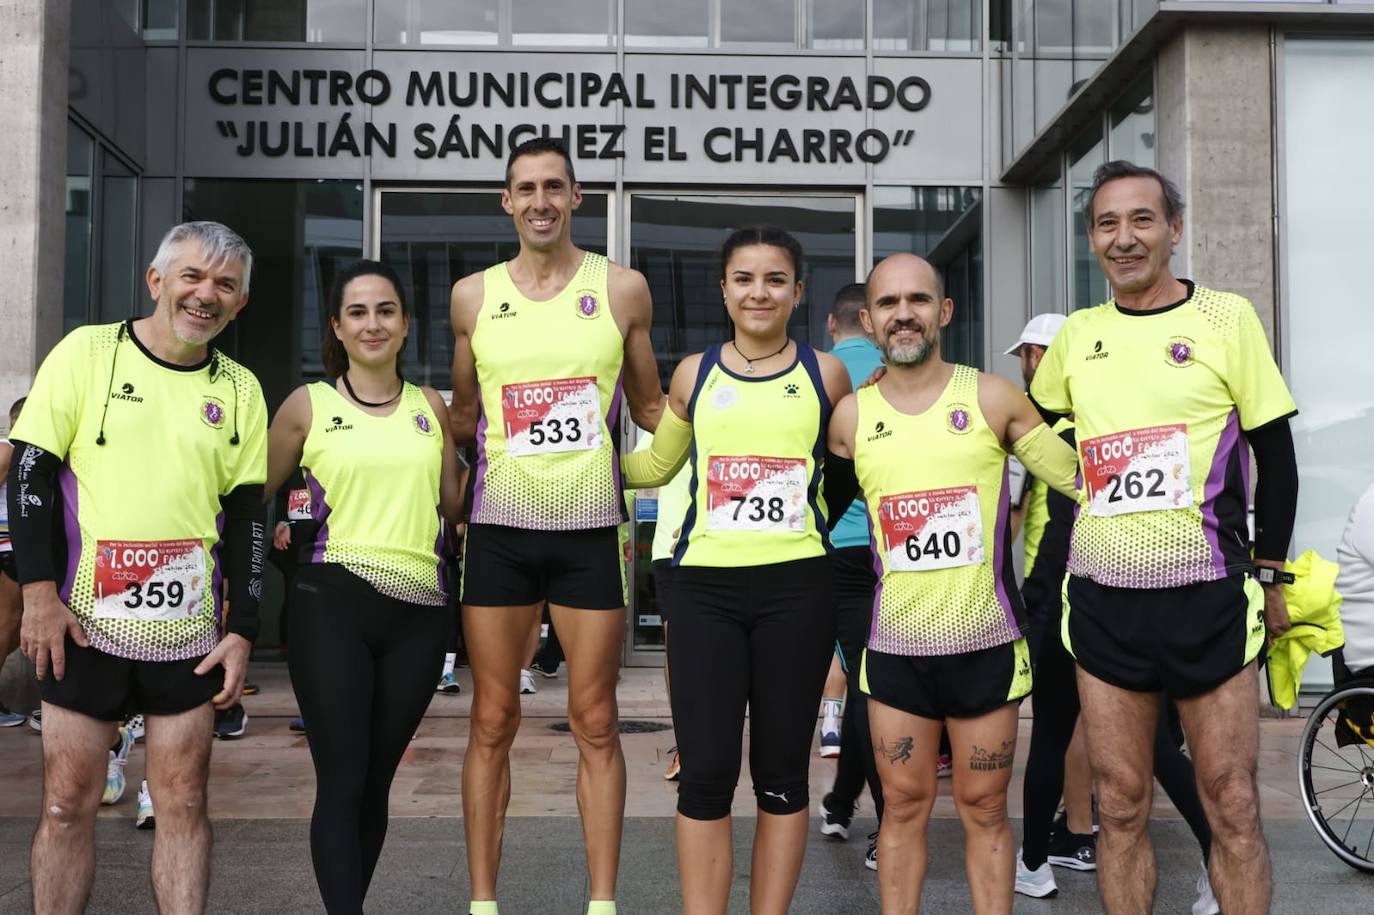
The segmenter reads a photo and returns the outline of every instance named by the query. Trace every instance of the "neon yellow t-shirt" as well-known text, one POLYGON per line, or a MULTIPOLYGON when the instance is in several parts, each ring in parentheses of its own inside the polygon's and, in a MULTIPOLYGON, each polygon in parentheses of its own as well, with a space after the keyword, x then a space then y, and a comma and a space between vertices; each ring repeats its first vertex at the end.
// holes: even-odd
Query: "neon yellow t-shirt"
POLYGON ((82 624, 93 647, 114 655, 141 660, 166 661, 205 655, 219 642, 223 586, 218 554, 222 521, 220 499, 239 486, 265 483, 267 466, 266 405, 254 374, 220 353, 195 366, 176 366, 157 359, 134 336, 128 323, 81 327, 64 338, 43 361, 12 437, 65 459, 59 475, 68 561, 58 592, 82 624))
POLYGON ((1113 302, 1072 313, 1046 353, 1032 382, 1032 397, 1047 410, 1074 415, 1082 480, 1068 563, 1068 573, 1110 586, 1132 588, 1176 587, 1240 574, 1250 567, 1247 524, 1249 456, 1244 433, 1297 412, 1253 307, 1244 297, 1189 284, 1189 298, 1174 306, 1145 313, 1123 311, 1113 302))

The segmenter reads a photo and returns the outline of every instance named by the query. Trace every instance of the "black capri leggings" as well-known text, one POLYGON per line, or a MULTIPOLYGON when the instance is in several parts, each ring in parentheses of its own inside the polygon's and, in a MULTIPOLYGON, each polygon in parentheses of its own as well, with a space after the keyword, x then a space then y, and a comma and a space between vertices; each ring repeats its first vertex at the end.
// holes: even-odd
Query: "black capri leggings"
POLYGON ((677 810, 690 819, 713 820, 728 817, 741 766, 742 736, 747 706, 750 719, 750 764, 759 810, 773 814, 788 814, 809 808, 808 768, 817 710, 834 645, 835 615, 830 559, 823 557, 740 569, 679 566, 675 573, 671 638, 668 642, 673 720, 682 761, 677 810))
POLYGON ((293 688, 306 724, 308 740, 318 782, 311 826, 311 854, 322 900, 329 915, 359 915, 386 836, 390 785, 397 766, 425 712, 440 674, 449 624, 447 607, 413 604, 386 597, 338 564, 301 565, 294 583, 289 664, 293 688))

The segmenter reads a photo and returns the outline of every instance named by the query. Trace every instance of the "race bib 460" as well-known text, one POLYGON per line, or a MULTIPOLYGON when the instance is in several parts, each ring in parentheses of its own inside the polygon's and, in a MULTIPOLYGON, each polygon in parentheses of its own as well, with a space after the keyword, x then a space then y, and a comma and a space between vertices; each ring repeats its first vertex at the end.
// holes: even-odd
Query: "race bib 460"
POLYGON ((976 486, 963 486, 885 496, 879 502, 879 516, 888 569, 894 571, 925 571, 979 564, 985 559, 981 506, 976 486))
POLYGON ((602 445, 604 434, 599 390, 596 377, 580 377, 503 385, 502 408, 507 452, 512 455, 523 456, 596 449, 602 445))
POLYGON ((162 541, 100 540, 97 544, 94 581, 95 595, 94 615, 99 618, 147 621, 168 621, 192 618, 201 613, 206 572, 203 544, 197 539, 162 541))
POLYGON ((761 531, 804 531, 807 493, 806 459, 751 456, 711 456, 707 468, 708 530, 761 531))
POLYGON ((1091 515, 1110 516, 1136 512, 1185 508, 1193 504, 1191 472, 1186 425, 1176 424, 1135 429, 1084 440, 1079 444, 1091 515))

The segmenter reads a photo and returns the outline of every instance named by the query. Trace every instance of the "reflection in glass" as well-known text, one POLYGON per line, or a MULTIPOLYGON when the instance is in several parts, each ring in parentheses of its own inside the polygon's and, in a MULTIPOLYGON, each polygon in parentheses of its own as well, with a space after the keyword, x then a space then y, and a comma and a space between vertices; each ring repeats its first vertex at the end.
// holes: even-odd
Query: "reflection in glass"
POLYGON ((560 0, 556 3, 550 3, 546 0, 511 0, 512 40, 513 45, 550 45, 604 47, 611 45, 611 3, 606 0, 560 0))
POLYGON ((95 144, 92 138, 72 121, 68 125, 65 197, 65 240, 63 325, 65 334, 90 320, 91 276, 91 257, 93 222, 93 180, 95 144))
MULTIPOLYGON (((395 267, 408 288, 413 316, 405 359, 408 379, 447 390, 450 386, 453 339, 449 311, 450 291, 455 280, 511 258, 520 250, 510 217, 501 208, 498 190, 470 193, 385 192, 381 196, 381 258, 395 267)), ((572 222, 572 242, 585 249, 606 254, 607 228, 607 197, 604 193, 584 192, 583 202, 572 222)))
POLYGON ((499 0, 410 0, 404 3, 379 2, 374 5, 375 41, 382 44, 431 45, 466 44, 471 45, 495 45, 499 39, 499 0))
POLYGON ((873 46, 875 50, 916 51, 922 50, 960 52, 978 50, 981 42, 980 2, 976 0, 874 0, 873 46))
POLYGON ((720 0, 720 46, 738 45, 796 47, 796 0, 720 0))
POLYGON ((179 0, 144 0, 143 9, 143 36, 145 40, 175 40, 178 36, 179 0))
POLYGON ((1096 123, 1080 134, 1070 146, 1069 176, 1071 195, 1071 217, 1073 233, 1073 266, 1072 301, 1074 309, 1090 307, 1107 301, 1110 295, 1107 282, 1090 250, 1085 213, 1095 170, 1105 161, 1100 123, 1096 123))
POLYGON ((1051 186, 1031 189, 1030 251, 1031 255, 1031 309, 1033 313, 1052 312, 1065 313, 1069 310, 1068 303, 1065 247, 1066 243, 1065 204, 1062 185, 1057 182, 1051 186))
MULTIPOLYGON (((1287 260, 1283 308, 1289 316, 1284 370, 1301 412, 1291 421, 1301 479, 1294 539, 1295 552, 1312 549, 1333 560, 1350 508, 1374 477, 1374 368, 1369 351, 1371 321, 1368 298, 1358 291, 1367 288, 1370 253, 1367 220, 1374 207, 1374 182, 1368 181, 1369 151, 1374 145, 1374 109, 1368 104, 1367 87, 1374 84, 1374 38, 1308 39, 1289 36, 1283 44, 1284 142, 1284 244, 1287 260)), ((1272 303, 1255 301, 1263 315, 1272 303)), ((1312 681, 1312 661, 1303 685, 1312 681)))
POLYGON ((100 193, 100 261, 97 322, 111 322, 135 315, 137 282, 142 271, 137 262, 137 179, 130 170, 108 153, 103 153, 100 193))
POLYGON ((1152 94, 1153 86, 1153 72, 1147 72, 1132 85, 1111 108, 1110 154, 1113 159, 1123 159, 1142 166, 1155 167, 1155 120, 1152 94))
POLYGON ((815 49, 842 50, 863 50, 865 41, 864 20, 865 3, 861 0, 803 0, 809 16, 809 38, 806 46, 815 49))
POLYGON ((873 190, 873 263, 893 253, 910 252, 923 256, 943 272, 947 296, 955 302, 953 321, 942 331, 941 350, 946 359, 982 367, 984 318, 982 272, 982 231, 981 190, 973 187, 878 187, 873 190))
POLYGON ((707 0, 674 0, 670 3, 659 0, 624 0, 624 17, 625 45, 631 47, 703 48, 709 45, 709 17, 707 0))
POLYGON ((1073 90, 1073 62, 1068 59, 1058 59, 1038 58, 1033 61, 1035 103, 1034 107, 1035 129, 1037 133, 1049 124, 1054 115, 1065 105, 1073 90))
POLYGON ((365 0, 187 0, 188 37, 194 40, 239 41, 333 42, 363 43, 365 37, 365 0))
POLYGON ((131 31, 138 33, 139 0, 111 0, 111 5, 119 18, 126 24, 131 31))

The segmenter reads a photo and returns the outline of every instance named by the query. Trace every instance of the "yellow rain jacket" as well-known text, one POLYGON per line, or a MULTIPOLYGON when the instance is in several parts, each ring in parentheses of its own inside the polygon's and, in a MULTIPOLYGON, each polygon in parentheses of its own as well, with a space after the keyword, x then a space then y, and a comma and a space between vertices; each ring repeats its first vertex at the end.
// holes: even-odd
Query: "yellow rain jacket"
POLYGON ((1335 588, 1338 565, 1322 558, 1314 551, 1308 550, 1294 561, 1285 564, 1285 569, 1296 576, 1296 582, 1282 586, 1292 628, 1274 640, 1268 652, 1267 667, 1271 701, 1278 708, 1289 709, 1295 706, 1302 673, 1312 652, 1325 656, 1344 645, 1344 634, 1339 613, 1342 598, 1335 588))

